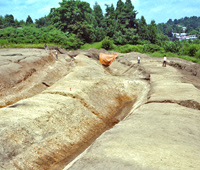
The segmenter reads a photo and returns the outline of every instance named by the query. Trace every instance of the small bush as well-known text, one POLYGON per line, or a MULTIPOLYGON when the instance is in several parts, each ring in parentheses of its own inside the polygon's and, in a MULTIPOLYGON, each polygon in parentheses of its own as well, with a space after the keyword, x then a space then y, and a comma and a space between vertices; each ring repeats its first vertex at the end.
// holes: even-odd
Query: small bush
POLYGON ((0 39, 0 45, 3 45, 8 44, 8 40, 4 39, 0 39))
POLYGON ((191 56, 195 56, 197 51, 198 51, 198 47, 199 49, 198 45, 194 44, 189 46, 189 51, 188 55, 191 56))
POLYGON ((148 53, 148 52, 152 53, 157 51, 161 51, 163 49, 161 47, 155 44, 145 44, 143 50, 144 53, 148 53))
POLYGON ((184 55, 195 56, 198 50, 200 50, 200 45, 196 44, 192 44, 190 45, 184 45, 183 49, 182 47, 182 52, 184 55))
POLYGON ((81 47, 82 44, 83 46, 83 42, 76 36, 78 35, 72 34, 70 35, 69 35, 67 39, 62 43, 62 47, 66 49, 77 49, 81 47))
POLYGON ((196 52, 195 56, 196 58, 200 59, 200 49, 196 52))
POLYGON ((105 37, 102 42, 102 48, 107 49, 105 50, 109 50, 113 48, 113 42, 109 37, 105 37))
POLYGON ((171 42, 173 41, 165 41, 167 42, 163 42, 162 45, 166 52, 178 53, 181 47, 181 45, 179 41, 171 42))

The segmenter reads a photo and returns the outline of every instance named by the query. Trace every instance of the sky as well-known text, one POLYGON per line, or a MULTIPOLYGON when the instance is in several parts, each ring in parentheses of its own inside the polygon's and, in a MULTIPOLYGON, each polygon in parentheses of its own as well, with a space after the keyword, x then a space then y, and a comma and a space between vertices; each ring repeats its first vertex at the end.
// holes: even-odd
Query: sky
MULTIPOLYGON (((166 23, 170 19, 175 20, 173 19, 178 19, 186 17, 190 17, 195 16, 200 17, 200 0, 132 0, 132 5, 133 3, 134 8, 138 13, 136 18, 141 18, 143 15, 148 25, 152 20, 155 20, 156 24, 161 23, 166 23)), ((4 16, 7 14, 12 14, 18 21, 22 20, 26 21, 28 14, 32 19, 34 21, 49 14, 51 8, 57 8, 61 5, 58 4, 63 0, 0 0, 0 16, 4 16)), ((80 0, 89 3, 92 9, 96 1, 100 6, 105 14, 105 4, 111 5, 112 3, 115 8, 118 0, 103 0, 99 1, 95 0, 80 0)), ((124 2, 126 0, 121 0, 124 2)))

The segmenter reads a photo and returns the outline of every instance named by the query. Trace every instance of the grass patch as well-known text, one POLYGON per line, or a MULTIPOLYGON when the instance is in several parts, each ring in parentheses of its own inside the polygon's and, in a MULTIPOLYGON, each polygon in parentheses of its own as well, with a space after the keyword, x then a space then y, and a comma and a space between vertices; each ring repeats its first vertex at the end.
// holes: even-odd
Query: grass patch
MULTIPOLYGON (((41 47, 39 48, 44 47, 44 43, 39 43, 41 44, 8 44, 0 45, 0 48, 36 48, 41 47)), ((47 47, 52 46, 56 47, 60 47, 61 45, 56 44, 52 43, 47 43, 47 47)))
POLYGON ((179 58, 181 58, 185 60, 190 61, 195 63, 200 64, 200 59, 198 58, 193 57, 189 56, 179 56, 179 58))
POLYGON ((87 50, 91 48, 100 49, 101 49, 102 45, 102 42, 94 42, 96 43, 89 44, 87 43, 81 46, 81 49, 83 49, 87 50))
POLYGON ((158 52, 150 53, 148 54, 152 57, 163 57, 165 55, 168 57, 175 57, 183 59, 189 61, 200 64, 200 59, 195 57, 193 57, 186 55, 179 55, 175 53, 167 52, 163 53, 156 51, 158 52))
POLYGON ((165 55, 168 57, 179 57, 179 55, 175 53, 167 52, 163 52, 157 51, 153 53, 150 53, 148 54, 152 57, 163 57, 165 55))
POLYGON ((117 52, 124 53, 134 52, 138 52, 143 53, 143 45, 132 45, 129 44, 125 45, 117 45, 119 46, 115 45, 112 47, 114 47, 113 50, 117 52))

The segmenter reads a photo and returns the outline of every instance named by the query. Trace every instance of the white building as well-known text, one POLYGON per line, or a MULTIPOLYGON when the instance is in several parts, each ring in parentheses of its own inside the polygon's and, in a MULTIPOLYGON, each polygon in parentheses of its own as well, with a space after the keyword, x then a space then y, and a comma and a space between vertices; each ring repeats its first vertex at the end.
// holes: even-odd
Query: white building
POLYGON ((188 37, 186 33, 173 33, 172 31, 173 37, 174 37, 180 41, 185 40, 191 40, 189 39, 193 40, 197 39, 196 35, 188 35, 188 37))

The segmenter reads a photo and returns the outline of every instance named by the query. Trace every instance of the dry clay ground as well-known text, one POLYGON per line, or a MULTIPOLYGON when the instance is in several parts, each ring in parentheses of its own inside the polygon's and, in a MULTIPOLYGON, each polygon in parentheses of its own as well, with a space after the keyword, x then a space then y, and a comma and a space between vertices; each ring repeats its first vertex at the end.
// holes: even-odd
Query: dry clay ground
POLYGON ((200 163, 199 157, 200 151, 200 92, 199 88, 200 82, 200 72, 199 65, 174 58, 168 59, 171 66, 161 67, 162 59, 151 58, 143 54, 133 53, 124 54, 113 62, 110 67, 104 67, 97 61, 99 52, 114 53, 103 50, 92 49, 85 51, 81 50, 69 52, 60 49, 57 62, 55 57, 42 49, 0 49, 0 56, 0 98, 0 169, 21 169, 25 170, 30 169, 36 170, 59 169, 109 169, 200 169, 200 163), (137 54, 141 56, 141 65, 136 63, 137 54), (76 56, 76 60, 72 61, 70 56, 76 56), (85 150, 90 145, 92 146, 85 150))

